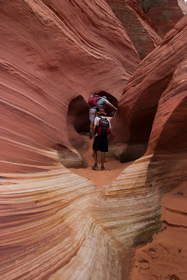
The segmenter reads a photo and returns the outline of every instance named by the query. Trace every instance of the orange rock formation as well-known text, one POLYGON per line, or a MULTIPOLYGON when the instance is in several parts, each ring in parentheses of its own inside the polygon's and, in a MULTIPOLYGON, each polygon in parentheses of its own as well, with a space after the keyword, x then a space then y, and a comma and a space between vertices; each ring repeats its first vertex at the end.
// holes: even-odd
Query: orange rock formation
MULTIPOLYGON (((163 40, 141 63, 133 40, 104 0, 53 0, 18 0, 1 2, 0 15, 0 33, 1 37, 0 60, 0 90, 1 96, 0 149, 0 249, 0 278, 4 280, 74 280, 98 279, 102 280, 143 279, 147 280, 156 279, 185 280, 186 270, 182 267, 187 257, 186 248, 182 248, 186 241, 186 150, 187 136, 185 122, 186 117, 187 15, 166 36, 163 40), (107 90, 119 100, 119 112, 114 123, 114 129, 120 133, 112 141, 120 142, 126 146, 121 156, 122 160, 137 159, 125 167, 114 181, 101 187, 96 187, 93 182, 66 169, 62 163, 69 161, 82 160, 76 148, 82 145, 83 140, 78 133, 82 126, 88 125, 83 117, 87 109, 85 101, 90 93, 98 90, 107 90), (164 230, 155 236, 153 242, 136 251, 133 264, 133 247, 148 241, 160 227, 164 230), (85 108, 84 112, 78 110, 73 114, 75 106, 85 108), (165 222, 167 229, 161 227, 161 221, 165 222), (171 262, 166 266, 167 259, 171 262), (160 270, 163 262, 165 267, 160 270), (173 244, 176 236, 177 242, 173 244), (162 207, 162 217, 160 221, 162 207)), ((133 15, 138 19, 141 28, 147 26, 137 10, 131 7, 133 15)))
POLYGON ((143 158, 148 158, 148 165, 146 179, 147 190, 150 186, 156 189, 160 189, 162 200, 162 220, 166 225, 165 229, 154 237, 153 242, 137 250, 135 261, 131 277, 132 280, 167 279, 186 279, 187 275, 187 271, 185 265, 187 259, 186 244, 187 225, 186 214, 186 166, 187 162, 186 158, 187 147, 186 143, 187 137, 186 121, 187 99, 186 91, 187 85, 186 66, 187 68, 187 15, 166 36, 160 47, 156 48, 139 66, 128 85, 121 101, 121 114, 124 114, 128 128, 129 144, 125 155, 129 157, 138 156, 136 146, 142 146, 142 154, 145 153, 143 158), (167 190, 171 191, 167 195, 163 195, 167 190), (141 129, 135 129, 135 127, 141 127, 141 129))
POLYGON ((181 9, 179 5, 179 1, 186 1, 184 0, 169 0, 171 1, 165 0, 157 0, 153 1, 149 0, 133 0, 136 1, 139 5, 139 6, 143 11, 148 19, 153 28, 157 31, 160 36, 164 36, 170 29, 172 29, 177 22, 181 18, 183 14, 181 9))
POLYGON ((160 43, 161 39, 157 33, 155 31, 148 23, 148 18, 145 17, 145 15, 139 7, 136 2, 137 1, 119 0, 107 0, 107 1, 118 18, 119 18, 128 34, 135 46, 141 58, 143 58, 149 53, 160 43))
POLYGON ((62 145, 69 149, 73 150, 67 135, 67 112, 70 101, 80 95, 87 99, 90 93, 97 90, 107 90, 119 97, 127 81, 133 72, 139 61, 138 56, 128 36, 105 2, 106 1, 94 1, 90 4, 83 0, 80 5, 77 1, 27 1, 19 0, 15 2, 10 1, 2 3, 0 12, 1 36, 2 41, 0 57, 1 63, 1 127, 2 135, 0 141, 1 148, 0 155, 1 160, 0 164, 1 172, 24 172, 48 170, 59 163, 55 151, 58 144, 62 145))

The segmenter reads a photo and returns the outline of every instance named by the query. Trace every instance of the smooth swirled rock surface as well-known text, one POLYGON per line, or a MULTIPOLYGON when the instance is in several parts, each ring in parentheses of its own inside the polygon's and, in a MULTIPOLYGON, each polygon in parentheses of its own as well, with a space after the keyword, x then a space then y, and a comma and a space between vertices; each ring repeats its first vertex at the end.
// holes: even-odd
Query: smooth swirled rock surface
MULTIPOLYGON (((186 250, 181 247, 186 241, 186 212, 185 203, 187 136, 185 123, 186 117, 186 97, 187 27, 185 17, 167 34, 162 42, 141 63, 133 41, 112 11, 106 1, 66 0, 18 0, 16 1, 1 1, 0 16, 0 33, 1 37, 0 60, 0 106, 1 112, 0 133, 0 264, 0 278, 4 280, 75 280, 119 280, 128 279, 130 269, 135 280, 163 277, 170 280, 185 280, 186 270, 181 271, 181 266, 186 259, 186 250), (100 188, 95 186, 90 180, 75 174, 63 166, 61 157, 67 154, 66 161, 82 161, 76 148, 82 140, 74 127, 87 124, 76 120, 83 117, 78 109, 73 115, 75 106, 85 106, 84 114, 87 109, 85 101, 90 93, 98 90, 108 90, 116 99, 120 99, 119 109, 114 126, 118 132, 116 142, 122 141, 127 147, 121 156, 121 160, 137 159, 128 165, 114 181, 100 188), (152 236, 161 226, 161 221, 165 222, 166 229, 159 233, 147 247, 140 249, 147 258, 137 251, 133 262, 133 247, 151 240, 152 236), (171 262, 159 275, 162 263, 166 264, 166 260, 171 262), (173 246, 175 235, 178 243, 173 246), (160 204, 162 205, 162 217, 160 222, 161 211, 160 204), (171 190, 165 197, 164 192, 171 190), (164 253, 161 258, 157 255, 164 253)), ((139 16, 146 21, 139 11, 130 6, 139 16)))
POLYGON ((58 145, 64 146, 75 153, 68 138, 67 112, 70 101, 80 95, 87 100, 90 93, 97 90, 108 90, 118 98, 128 80, 132 74, 139 60, 137 53, 127 34, 104 1, 95 1, 91 3, 75 1, 43 1, 19 0, 2 2, 0 13, 0 33, 2 42, 1 46, 0 59, 1 114, 0 163, 1 172, 24 172, 48 170, 51 165, 57 165, 56 159, 51 155, 58 145))
POLYGON ((152 242, 141 248, 137 249, 134 260, 135 261, 130 279, 134 280, 164 279, 186 279, 187 275, 185 264, 187 260, 186 239, 187 230, 186 201, 186 182, 187 174, 186 170, 187 158, 187 136, 186 121, 187 99, 187 77, 186 73, 187 61, 187 46, 186 42, 187 34, 187 17, 185 16, 165 37, 160 47, 156 48, 140 65, 129 83, 122 99, 124 115, 128 124, 129 148, 126 152, 129 156, 136 152, 135 147, 137 145, 141 146, 145 158, 151 154, 145 185, 160 189, 162 200, 162 214, 161 221, 163 221, 162 231, 155 235, 152 242), (133 129, 140 126, 143 129, 137 130, 133 129), (159 64, 157 60, 159 56, 159 64), (137 142, 133 142, 136 138, 137 142))
POLYGON ((160 214, 159 203, 159 194, 156 189, 147 190, 144 185, 150 159, 141 159, 129 166, 112 184, 101 188, 96 188, 92 182, 71 172, 62 165, 58 150, 63 148, 63 154, 69 151, 74 155, 78 155, 70 140, 68 133, 70 129, 68 122, 69 103, 75 99, 83 103, 92 91, 110 89, 111 94, 118 98, 139 62, 138 54, 126 32, 105 1, 81 1, 19 0, 17 1, 1 1, 0 20, 1 47, 0 52, 0 101, 1 116, 0 129, 1 133, 0 140, 0 257, 1 261, 0 278, 6 280, 41 280, 48 279, 52 280, 95 279, 121 280, 128 276, 131 259, 131 246, 141 240, 141 234, 156 230, 159 226, 158 219, 160 214))

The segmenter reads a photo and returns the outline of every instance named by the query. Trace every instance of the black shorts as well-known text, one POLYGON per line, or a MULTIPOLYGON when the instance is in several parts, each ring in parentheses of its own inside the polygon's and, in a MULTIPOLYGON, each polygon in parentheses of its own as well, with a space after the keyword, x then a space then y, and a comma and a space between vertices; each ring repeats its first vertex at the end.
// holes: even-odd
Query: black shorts
POLYGON ((105 136, 106 135, 102 136, 104 135, 99 135, 94 138, 93 146, 93 150, 95 151, 108 152, 108 140, 107 135, 105 136))

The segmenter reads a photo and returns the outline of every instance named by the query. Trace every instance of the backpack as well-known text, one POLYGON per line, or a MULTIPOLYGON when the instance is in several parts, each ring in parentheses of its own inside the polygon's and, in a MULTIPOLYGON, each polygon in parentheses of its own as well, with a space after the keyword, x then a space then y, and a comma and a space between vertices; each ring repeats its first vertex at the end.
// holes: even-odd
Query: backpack
POLYGON ((100 96, 96 95, 91 95, 88 100, 88 103, 90 107, 94 107, 97 106, 97 102, 100 98, 100 96))
POLYGON ((107 118, 103 117, 101 117, 99 121, 99 126, 98 124, 97 131, 98 135, 106 135, 110 133, 110 129, 109 120, 108 122, 107 118))

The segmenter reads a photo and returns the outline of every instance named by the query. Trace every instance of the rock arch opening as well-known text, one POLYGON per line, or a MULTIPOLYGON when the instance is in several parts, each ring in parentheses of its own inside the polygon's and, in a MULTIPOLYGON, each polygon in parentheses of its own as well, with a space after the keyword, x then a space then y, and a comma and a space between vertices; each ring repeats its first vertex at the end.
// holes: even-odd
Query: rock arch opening
POLYGON ((88 135, 89 133, 89 129, 90 125, 89 120, 89 107, 87 103, 81 95, 79 95, 72 99, 69 104, 67 114, 67 119, 68 137, 71 144, 75 149, 78 149, 84 146, 85 142, 83 135, 88 135))
POLYGON ((71 124, 77 133, 85 133, 89 132, 89 116, 88 112, 89 110, 89 106, 81 95, 78 96, 71 100, 70 104, 69 104, 67 116, 68 122, 69 123, 71 124))
POLYGON ((55 149, 57 150, 61 163, 68 168, 82 168, 86 167, 86 163, 81 153, 81 149, 84 147, 85 143, 85 138, 82 136, 89 133, 89 122, 88 105, 84 99, 81 95, 79 95, 71 100, 68 107, 66 123, 67 127, 67 134, 69 142, 69 145, 64 145, 60 143, 56 145, 55 149))
MULTIPOLYGON (((102 186, 111 183, 121 172, 129 164, 122 164, 113 154, 110 150, 112 144, 109 138, 109 151, 106 155, 106 172, 101 170, 100 169, 100 153, 98 154, 99 166, 97 172, 91 169, 94 163, 92 146, 93 142, 93 137, 90 141, 89 134, 90 125, 89 118, 89 107, 88 105, 82 96, 77 96, 76 98, 72 99, 69 105, 67 114, 68 132, 68 136, 71 144, 81 157, 83 161, 79 166, 80 159, 77 156, 76 164, 72 164, 73 160, 67 160, 68 166, 72 172, 87 178, 93 182, 94 182, 96 186, 102 186), (71 165, 68 164, 71 163, 71 165)), ((97 93, 101 96, 106 96, 109 101, 115 106, 119 105, 118 104, 118 100, 109 93, 102 91, 97 93)), ((106 107, 107 113, 111 113, 113 109, 106 107)), ((63 152, 69 157, 69 153, 62 147, 63 152)), ((72 159, 72 152, 70 156, 72 159)))
MULTIPOLYGON (((109 93, 104 91, 101 91, 97 93, 99 94, 97 95, 102 96, 106 96, 109 102, 112 103, 116 108, 118 105, 118 101, 113 95, 109 93)), ((107 112, 105 113, 109 113, 111 112, 111 108, 110 108, 106 106, 105 111, 107 112)))
MULTIPOLYGON (((81 95, 80 95, 71 100, 71 101, 68 108, 67 116, 68 132, 70 141, 72 145, 76 148, 80 148, 84 143, 83 139, 83 135, 84 135, 88 136, 90 128, 89 113, 89 105, 81 95)), ((109 102, 110 102, 115 106, 117 107, 118 103, 118 101, 114 96, 109 93, 104 91, 101 91, 97 93, 100 96, 106 96, 109 102)), ((106 114, 110 114, 112 110, 109 106, 106 106, 105 108, 106 114)))

